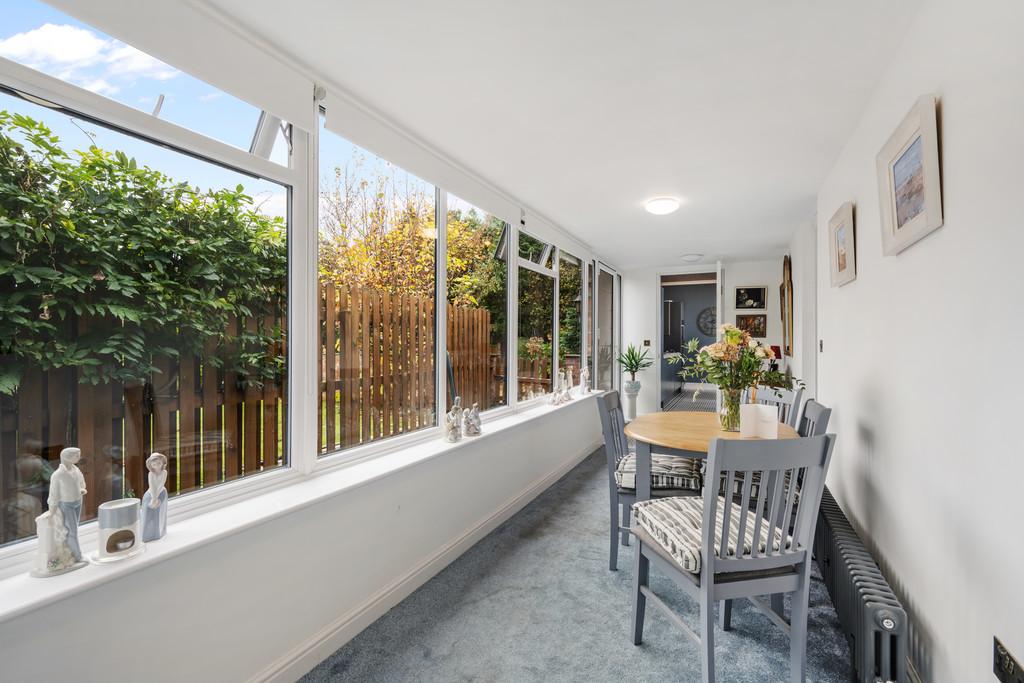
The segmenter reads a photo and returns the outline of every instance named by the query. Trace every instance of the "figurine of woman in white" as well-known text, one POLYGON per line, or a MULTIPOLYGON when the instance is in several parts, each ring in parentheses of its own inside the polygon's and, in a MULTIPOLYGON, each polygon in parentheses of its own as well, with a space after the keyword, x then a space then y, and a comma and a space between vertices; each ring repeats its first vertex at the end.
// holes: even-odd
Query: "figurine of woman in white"
POLYGON ((36 517, 37 532, 39 539, 37 546, 37 558, 32 574, 43 577, 56 575, 85 566, 78 539, 78 529, 86 487, 85 479, 77 465, 81 457, 80 449, 72 447, 63 449, 60 454, 60 466, 50 475, 48 503, 48 511, 36 517))
POLYGON ((456 396, 454 400, 452 408, 445 416, 445 438, 447 442, 452 443, 458 442, 462 436, 463 410, 461 406, 461 397, 456 396))
POLYGON ((470 410, 466 411, 465 420, 464 419, 465 427, 464 432, 466 436, 479 436, 481 433, 481 421, 478 403, 474 403, 470 410))
POLYGON ((580 371, 579 377, 580 395, 590 394, 589 380, 590 376, 588 367, 584 366, 580 371))
POLYGON ((165 485, 168 474, 166 470, 167 460, 166 456, 155 451, 146 459, 146 466, 149 471, 148 478, 149 487, 143 497, 141 511, 142 541, 147 542, 158 540, 164 536, 166 532, 167 503, 168 495, 165 485))

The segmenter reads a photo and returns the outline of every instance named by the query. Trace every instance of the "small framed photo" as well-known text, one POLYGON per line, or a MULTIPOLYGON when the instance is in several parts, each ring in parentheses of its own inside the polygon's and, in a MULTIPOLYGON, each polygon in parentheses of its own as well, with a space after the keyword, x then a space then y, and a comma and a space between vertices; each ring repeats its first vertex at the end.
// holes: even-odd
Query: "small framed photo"
POLYGON ((741 330, 745 331, 755 338, 765 338, 767 335, 767 314, 746 314, 736 316, 736 326, 741 330))
POLYGON ((935 97, 928 95, 919 99, 879 153, 876 160, 879 186, 883 248, 885 255, 896 255, 943 224, 939 155, 935 97))
POLYGON ((842 286, 856 279, 856 240, 854 218, 854 208, 852 202, 847 202, 840 207, 829 222, 830 265, 831 279, 831 285, 835 287, 842 286))
POLYGON ((767 286, 752 286, 750 287, 737 287, 735 290, 735 308, 749 310, 763 310, 766 308, 767 296, 767 286))

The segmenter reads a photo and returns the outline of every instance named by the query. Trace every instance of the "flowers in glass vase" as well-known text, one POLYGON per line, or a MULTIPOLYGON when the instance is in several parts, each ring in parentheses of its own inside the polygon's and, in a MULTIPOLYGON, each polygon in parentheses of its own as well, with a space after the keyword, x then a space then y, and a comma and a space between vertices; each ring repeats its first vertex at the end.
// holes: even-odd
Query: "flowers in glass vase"
POLYGON ((757 387, 778 388, 792 388, 793 381, 791 377, 777 369, 774 353, 771 348, 752 338, 749 333, 729 324, 720 327, 721 340, 699 348, 699 340, 695 338, 689 340, 684 353, 678 357, 669 359, 669 363, 684 365, 678 374, 682 379, 716 384, 722 393, 721 425, 725 431, 739 431, 739 408, 744 390, 757 387))

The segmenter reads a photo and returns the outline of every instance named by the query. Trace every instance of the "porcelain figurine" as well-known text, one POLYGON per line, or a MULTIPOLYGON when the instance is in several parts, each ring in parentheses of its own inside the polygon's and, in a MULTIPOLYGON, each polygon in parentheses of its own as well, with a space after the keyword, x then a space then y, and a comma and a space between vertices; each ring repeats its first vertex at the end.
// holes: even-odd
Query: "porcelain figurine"
POLYGON ((581 368, 579 376, 579 394, 582 396, 590 393, 590 387, 589 385, 590 375, 588 367, 585 366, 581 368))
POLYGON ((479 436, 481 433, 481 422, 478 403, 473 403, 472 407, 466 412, 464 422, 464 432, 465 436, 479 436))
POLYGON ((452 443, 458 442, 462 436, 462 432, 463 410, 461 406, 461 397, 455 397, 451 410, 446 414, 445 421, 445 438, 447 442, 452 443))
POLYGON ((168 462, 166 456, 154 451, 146 460, 146 466, 149 471, 148 478, 149 487, 143 497, 141 505, 141 516, 142 538, 143 542, 149 542, 158 540, 166 534, 166 528, 168 493, 165 486, 168 474, 166 470, 168 462))
POLYGON ((572 369, 567 367, 566 371, 565 380, 563 387, 564 398, 565 402, 571 401, 573 397, 572 392, 574 387, 573 384, 572 369))
POLYGON ((32 572, 32 576, 45 577, 61 574, 81 568, 87 564, 83 559, 78 537, 78 529, 86 487, 84 476, 77 465, 81 458, 81 450, 70 446, 60 452, 60 466, 51 474, 47 511, 36 518, 36 527, 38 538, 36 559, 32 572))

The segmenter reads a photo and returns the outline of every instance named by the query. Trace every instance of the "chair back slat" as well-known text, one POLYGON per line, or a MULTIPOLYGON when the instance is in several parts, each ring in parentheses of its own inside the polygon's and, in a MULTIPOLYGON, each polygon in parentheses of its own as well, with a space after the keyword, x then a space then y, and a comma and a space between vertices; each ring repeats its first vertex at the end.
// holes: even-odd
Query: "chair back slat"
POLYGON ((798 433, 803 437, 816 436, 822 435, 826 433, 831 413, 831 409, 826 407, 820 403, 813 399, 808 399, 805 403, 797 428, 798 433))
MULTIPOLYGON (((779 408, 779 421, 796 429, 798 422, 803 387, 792 390, 768 387, 756 387, 756 404, 775 406, 779 408)), ((747 389, 745 400, 749 400, 750 390, 747 389)))
POLYGON ((813 540, 813 533, 824 484, 824 480, 835 439, 834 434, 801 439, 744 441, 716 439, 711 443, 707 468, 708 481, 720 481, 724 476, 726 488, 722 497, 715 487, 704 486, 704 556, 714 558, 714 570, 728 572, 799 564, 806 559, 813 540), (711 530, 721 506, 720 529, 711 530), (733 505, 739 505, 737 519, 733 521, 733 505), (733 494, 739 482, 743 484, 738 496, 733 494))
POLYGON ((597 401, 605 446, 610 476, 612 476, 619 463, 628 453, 628 443, 624 432, 625 422, 622 408, 617 391, 610 391, 599 397, 597 401))

